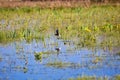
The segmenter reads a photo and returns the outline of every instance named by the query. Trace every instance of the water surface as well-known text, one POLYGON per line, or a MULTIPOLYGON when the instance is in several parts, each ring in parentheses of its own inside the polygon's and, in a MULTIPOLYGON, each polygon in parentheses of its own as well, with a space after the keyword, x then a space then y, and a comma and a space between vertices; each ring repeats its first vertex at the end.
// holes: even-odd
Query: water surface
POLYGON ((120 56, 113 54, 115 52, 109 50, 108 47, 105 47, 104 49, 98 46, 91 48, 84 47, 78 46, 72 41, 68 40, 58 39, 55 35, 54 37, 53 35, 48 38, 47 39, 46 37, 44 41, 38 40, 34 40, 28 43, 26 40, 17 41, 8 43, 9 44, 0 44, 0 79, 3 80, 20 80, 18 79, 25 80, 64 80, 68 79, 72 77, 85 76, 107 77, 111 78, 115 76, 120 74, 120 56), (35 57, 35 54, 40 52, 42 53, 41 57, 38 61, 35 57))

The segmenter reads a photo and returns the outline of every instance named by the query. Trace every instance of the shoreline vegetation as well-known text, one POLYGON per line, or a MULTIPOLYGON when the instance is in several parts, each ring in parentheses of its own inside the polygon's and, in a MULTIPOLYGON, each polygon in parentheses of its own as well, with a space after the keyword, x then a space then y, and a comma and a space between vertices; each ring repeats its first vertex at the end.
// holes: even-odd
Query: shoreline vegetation
MULTIPOLYGON (((120 30, 120 10, 119 6, 103 5, 105 6, 92 6, 88 8, 81 7, 75 8, 69 8, 49 9, 42 9, 39 7, 32 7, 34 8, 29 7, 11 8, 0 8, 0 43, 7 42, 11 41, 24 39, 28 41, 28 42, 34 39, 40 39, 44 41, 46 34, 47 33, 51 31, 54 32, 55 29, 58 28, 60 32, 62 40, 71 40, 75 39, 76 41, 76 37, 80 38, 82 39, 78 39, 78 41, 81 40, 78 44, 82 44, 86 43, 86 46, 93 45, 95 45, 98 40, 99 37, 103 37, 101 38, 104 40, 100 41, 101 46, 105 44, 117 46, 120 44, 120 36, 119 38, 120 30), (90 42, 92 41, 93 43, 90 42)), ((50 35, 46 35, 48 36, 50 36, 50 35)))

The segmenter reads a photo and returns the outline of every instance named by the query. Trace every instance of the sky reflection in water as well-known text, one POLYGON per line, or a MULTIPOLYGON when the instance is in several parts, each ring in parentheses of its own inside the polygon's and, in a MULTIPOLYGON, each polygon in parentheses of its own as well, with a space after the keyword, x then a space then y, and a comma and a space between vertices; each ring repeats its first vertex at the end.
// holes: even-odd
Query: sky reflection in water
POLYGON ((84 75, 90 76, 105 77, 103 76, 113 77, 116 75, 120 74, 120 56, 112 55, 114 54, 109 54, 109 51, 105 51, 97 47, 95 51, 87 48, 81 48, 77 49, 75 45, 70 41, 66 41, 66 44, 63 43, 65 42, 61 39, 57 39, 56 37, 52 36, 52 37, 45 39, 45 41, 44 42, 37 40, 39 41, 33 40, 32 42, 28 43, 27 42, 23 40, 24 41, 10 43, 6 45, 0 45, 0 79, 5 80, 20 80, 18 79, 25 80, 40 80, 38 79, 45 80, 54 80, 65 79, 65 80, 72 77, 76 77, 84 75), (34 52, 46 52, 46 54, 43 54, 42 57, 41 61, 39 60, 35 60, 34 52), (56 51, 56 48, 60 48, 60 51, 56 51), (59 64, 60 62, 60 66, 59 64))

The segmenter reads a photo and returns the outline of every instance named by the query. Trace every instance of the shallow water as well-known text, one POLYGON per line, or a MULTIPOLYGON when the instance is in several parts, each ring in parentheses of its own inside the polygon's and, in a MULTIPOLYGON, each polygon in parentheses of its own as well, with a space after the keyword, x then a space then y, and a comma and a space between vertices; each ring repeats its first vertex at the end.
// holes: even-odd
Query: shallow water
POLYGON ((106 49, 104 50, 100 47, 95 47, 90 49, 86 47, 79 47, 75 45, 72 41, 65 41, 54 36, 52 36, 50 37, 45 39, 45 41, 37 40, 33 40, 33 41, 29 43, 24 40, 20 41, 13 42, 3 45, 2 43, 0 46, 0 80, 20 80, 18 79, 25 80, 64 80, 68 79, 72 77, 85 76, 83 75, 87 76, 106 77, 104 76, 111 78, 115 76, 120 74, 120 56, 114 54, 110 54, 112 53, 106 46, 106 49), (36 60, 34 55, 39 52, 44 52, 40 60, 36 60), (59 49, 61 50, 56 50, 59 49))

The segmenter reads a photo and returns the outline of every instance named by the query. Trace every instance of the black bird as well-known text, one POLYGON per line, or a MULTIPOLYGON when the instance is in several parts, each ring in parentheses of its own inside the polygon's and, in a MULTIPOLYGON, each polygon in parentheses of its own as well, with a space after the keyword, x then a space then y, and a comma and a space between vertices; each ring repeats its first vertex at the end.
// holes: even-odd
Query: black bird
POLYGON ((61 48, 56 47, 55 50, 58 52, 60 52, 61 48))
POLYGON ((60 30, 56 29, 55 34, 55 36, 59 36, 59 31, 60 30))
POLYGON ((57 52, 57 57, 59 55, 61 48, 57 48, 59 47, 55 48, 55 49, 57 52))

